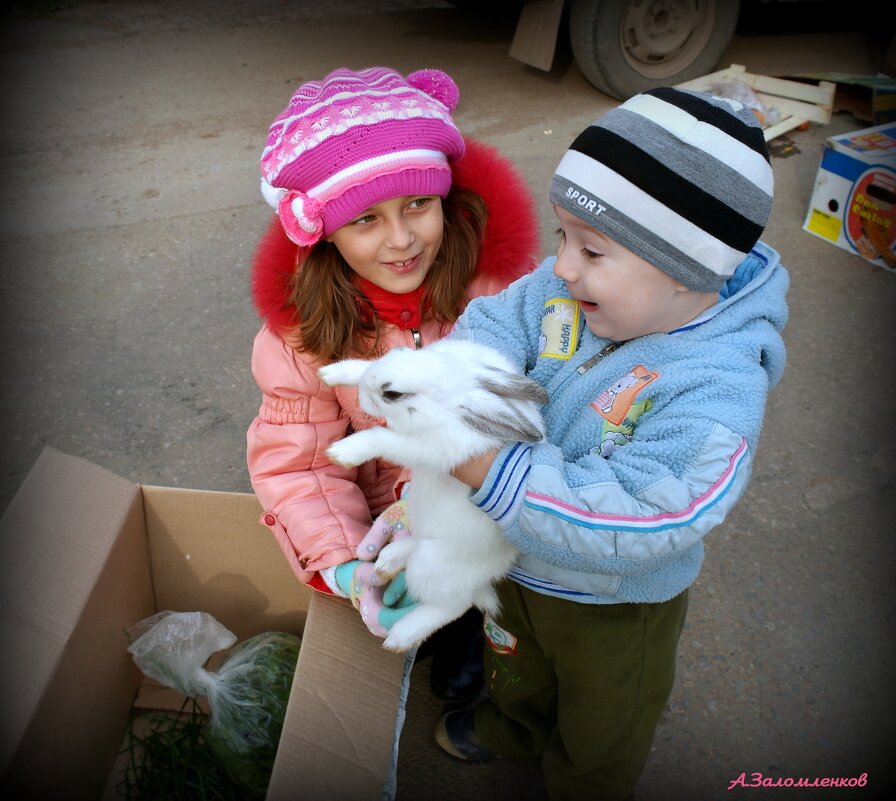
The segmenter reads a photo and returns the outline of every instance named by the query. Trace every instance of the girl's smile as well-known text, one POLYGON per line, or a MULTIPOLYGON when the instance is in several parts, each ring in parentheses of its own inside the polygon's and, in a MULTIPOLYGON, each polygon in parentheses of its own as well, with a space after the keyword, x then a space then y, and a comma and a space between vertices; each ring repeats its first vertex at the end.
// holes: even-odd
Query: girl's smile
POLYGON ((416 267, 419 261, 419 254, 412 258, 402 261, 394 261, 384 263, 388 266, 395 272, 399 274, 403 274, 408 272, 412 272, 416 267))
POLYGON ((416 290, 422 285, 441 247, 444 223, 440 196, 404 196, 383 201, 369 208, 353 220, 338 229, 329 237, 353 271, 382 289, 397 294, 405 294, 416 290))

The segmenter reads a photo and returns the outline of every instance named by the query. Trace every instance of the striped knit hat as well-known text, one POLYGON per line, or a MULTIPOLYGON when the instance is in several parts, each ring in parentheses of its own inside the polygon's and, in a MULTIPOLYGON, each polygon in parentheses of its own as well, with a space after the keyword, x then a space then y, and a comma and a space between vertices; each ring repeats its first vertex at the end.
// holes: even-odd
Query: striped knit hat
POLYGON ((285 231, 294 243, 307 247, 326 237, 372 205, 391 198, 409 195, 447 195, 451 185, 451 162, 464 154, 464 142, 451 116, 460 96, 456 84, 445 72, 423 69, 404 78, 392 69, 378 67, 358 71, 338 69, 319 81, 306 82, 295 91, 286 109, 273 121, 261 159, 261 192, 278 214, 285 231))
POLYGON ((695 291, 718 291, 758 240, 768 220, 772 204, 773 177, 763 133, 754 115, 738 102, 691 91, 663 88, 637 95, 602 116, 578 136, 560 162, 551 185, 550 200, 695 291))

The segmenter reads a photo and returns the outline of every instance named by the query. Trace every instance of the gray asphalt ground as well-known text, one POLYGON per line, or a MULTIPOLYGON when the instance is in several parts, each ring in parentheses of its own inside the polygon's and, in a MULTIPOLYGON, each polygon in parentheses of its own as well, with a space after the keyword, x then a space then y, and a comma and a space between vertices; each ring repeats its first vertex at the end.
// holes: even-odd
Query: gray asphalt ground
MULTIPOLYGON (((0 505, 4 509, 45 444, 84 457, 138 483, 247 492, 243 434, 259 403, 247 364, 257 321, 248 293, 248 263, 270 212, 258 193, 258 159, 268 125, 297 84, 340 66, 387 64, 405 72, 434 65, 452 73, 462 91, 457 120, 464 131, 499 147, 518 163, 540 199, 544 255, 556 247, 547 189, 554 166, 577 132, 616 102, 590 87, 564 51, 546 74, 508 58, 514 19, 478 16, 441 2, 153 2, 84 0, 32 20, 4 12, 2 39, 3 112, 0 244, 2 263, 3 464, 0 505)), ((825 137, 867 125, 842 112, 830 122, 775 143, 776 200, 766 240, 780 251, 792 277, 788 373, 772 397, 751 487, 731 518, 708 538, 706 566, 693 588, 675 690, 640 787, 641 799, 874 798, 893 781, 894 703, 894 472, 893 354, 896 349, 896 277, 801 230, 825 137), (770 779, 868 776, 866 787, 849 790, 728 788, 742 773, 750 783, 757 772, 770 779)), ((505 762, 470 768, 440 754, 430 740, 440 706, 427 695, 428 663, 416 667, 399 770, 399 799, 532 799, 541 797, 538 766, 505 762)), ((809 33, 737 34, 721 62, 745 64, 749 72, 782 75, 818 70, 870 73, 864 37, 845 23, 809 33)))

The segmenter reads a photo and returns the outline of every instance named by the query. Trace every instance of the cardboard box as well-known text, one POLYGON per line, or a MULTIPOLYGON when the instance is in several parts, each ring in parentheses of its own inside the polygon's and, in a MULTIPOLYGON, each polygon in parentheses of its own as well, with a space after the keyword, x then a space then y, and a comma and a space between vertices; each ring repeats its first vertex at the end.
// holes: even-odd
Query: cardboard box
POLYGON ((888 270, 896 271, 896 167, 896 122, 829 137, 826 143, 804 225, 805 230, 888 270))
POLYGON ((258 522, 262 510, 252 494, 210 492, 135 485, 93 464, 48 448, 43 452, 0 522, 0 659, 4 709, 0 749, 4 799, 95 799, 116 797, 116 763, 135 692, 145 680, 126 650, 125 628, 159 610, 208 611, 241 639, 263 631, 280 630, 301 634, 303 641, 268 796, 271 801, 297 798, 369 799, 394 796, 398 743, 413 660, 384 651, 346 601, 313 592, 296 581, 268 530, 258 522))

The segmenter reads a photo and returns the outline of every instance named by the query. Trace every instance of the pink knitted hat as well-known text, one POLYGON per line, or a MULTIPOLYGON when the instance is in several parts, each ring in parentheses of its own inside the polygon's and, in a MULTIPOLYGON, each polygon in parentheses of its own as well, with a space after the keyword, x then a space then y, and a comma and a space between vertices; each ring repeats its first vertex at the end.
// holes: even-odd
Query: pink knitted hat
POLYGON ((418 194, 447 196, 451 183, 451 162, 464 155, 464 142, 451 116, 459 98, 458 88, 447 74, 438 70, 420 70, 404 78, 392 69, 377 67, 356 72, 340 68, 319 81, 305 83, 296 90, 285 110, 273 121, 261 159, 261 191, 268 203, 277 211, 286 234, 298 245, 311 246, 376 203, 395 197, 418 194))

